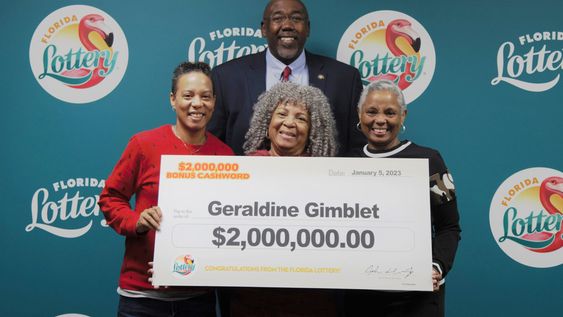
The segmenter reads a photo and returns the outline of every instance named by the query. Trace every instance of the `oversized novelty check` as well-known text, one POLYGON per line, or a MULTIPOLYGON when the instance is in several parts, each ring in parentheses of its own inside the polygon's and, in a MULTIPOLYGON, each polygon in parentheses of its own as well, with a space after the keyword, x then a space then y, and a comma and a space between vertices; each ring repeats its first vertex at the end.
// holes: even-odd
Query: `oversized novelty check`
POLYGON ((313 158, 307 157, 169 156, 162 156, 158 203, 163 213, 161 228, 156 237, 153 284, 157 285, 329 288, 403 290, 432 290, 431 239, 428 164, 426 159, 313 158))

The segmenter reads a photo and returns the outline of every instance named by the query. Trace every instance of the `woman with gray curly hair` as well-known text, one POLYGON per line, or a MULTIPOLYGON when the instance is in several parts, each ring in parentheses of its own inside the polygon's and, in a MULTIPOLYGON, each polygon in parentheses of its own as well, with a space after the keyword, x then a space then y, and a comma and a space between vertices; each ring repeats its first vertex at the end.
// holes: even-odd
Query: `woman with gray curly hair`
POLYGON ((254 112, 243 148, 246 155, 265 156, 335 156, 338 151, 336 126, 328 100, 318 88, 286 82, 277 84, 267 91, 260 95, 257 102, 254 106, 254 112))
MULTIPOLYGON (((257 102, 254 106, 254 112, 243 148, 246 154, 252 156, 312 156, 316 157, 335 156, 337 152, 336 127, 328 100, 318 88, 285 82, 277 84, 267 91, 260 95, 257 102)), ((220 294, 222 310, 230 313, 230 316, 283 316, 287 315, 298 316, 336 316, 336 302, 335 293, 329 290, 307 289, 259 288, 237 288, 229 290, 221 290, 220 294)))

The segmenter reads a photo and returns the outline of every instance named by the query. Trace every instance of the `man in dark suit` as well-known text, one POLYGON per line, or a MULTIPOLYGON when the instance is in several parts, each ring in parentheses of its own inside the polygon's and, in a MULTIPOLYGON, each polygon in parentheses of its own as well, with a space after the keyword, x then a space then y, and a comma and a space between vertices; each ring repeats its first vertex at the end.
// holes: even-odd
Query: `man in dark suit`
POLYGON ((300 0, 275 0, 269 2, 264 11, 261 27, 262 35, 267 38, 268 47, 266 51, 239 58, 218 66, 214 69, 212 78, 216 95, 216 104, 212 120, 208 125, 209 130, 226 143, 238 154, 243 154, 242 147, 253 111, 253 106, 260 94, 278 82, 284 80, 313 86, 322 90, 330 102, 337 126, 341 154, 348 152, 352 148, 359 147, 365 143, 365 139, 356 128, 357 118, 356 108, 360 94, 363 88, 358 71, 353 67, 327 57, 313 54, 303 49, 310 30, 310 24, 307 9, 300 0))

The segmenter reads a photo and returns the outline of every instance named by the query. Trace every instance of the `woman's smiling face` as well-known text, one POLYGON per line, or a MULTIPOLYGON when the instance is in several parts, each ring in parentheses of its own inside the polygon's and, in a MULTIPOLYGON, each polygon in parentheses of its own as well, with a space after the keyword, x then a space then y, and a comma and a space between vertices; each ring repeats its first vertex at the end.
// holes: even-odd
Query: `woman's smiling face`
POLYGON ((304 104, 298 104, 290 102, 286 103, 282 102, 274 109, 268 130, 268 135, 271 142, 270 154, 277 156, 298 156, 304 153, 308 141, 310 126, 310 115, 304 104))
POLYGON ((178 80, 176 92, 170 95, 170 101, 172 106, 175 110, 177 115, 177 128, 182 131, 190 132, 191 133, 205 131, 205 128, 211 117, 214 110, 215 102, 211 80, 208 76, 201 72, 193 71, 182 75, 178 80))
POLYGON ((377 90, 369 93, 366 98, 360 109, 359 118, 362 132, 367 138, 369 148, 375 150, 386 150, 392 148, 400 143, 398 136, 406 116, 407 110, 402 110, 396 95, 392 91, 384 90, 377 90))

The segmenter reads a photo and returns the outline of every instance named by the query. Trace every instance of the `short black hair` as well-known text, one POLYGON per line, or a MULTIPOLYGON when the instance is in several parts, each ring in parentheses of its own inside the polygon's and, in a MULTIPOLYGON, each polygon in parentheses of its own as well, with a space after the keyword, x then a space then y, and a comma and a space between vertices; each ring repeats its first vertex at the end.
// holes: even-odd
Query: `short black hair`
MULTIPOLYGON (((270 9, 274 2, 279 1, 277 0, 270 0, 264 9, 262 23, 263 24, 265 19, 270 18, 266 16, 266 14, 270 9)), ((294 0, 299 3, 300 3, 304 10, 306 17, 307 22, 309 19, 308 11, 307 8, 304 3, 300 0, 294 0)))
MULTIPOLYGON (((192 72, 200 72, 207 76, 211 81, 211 67, 207 63, 201 62, 197 62, 193 63, 188 61, 181 63, 175 68, 173 72, 171 92, 174 95, 176 92, 177 87, 176 87, 178 79, 183 75, 192 72)), ((213 90, 213 85, 212 88, 213 90)))

